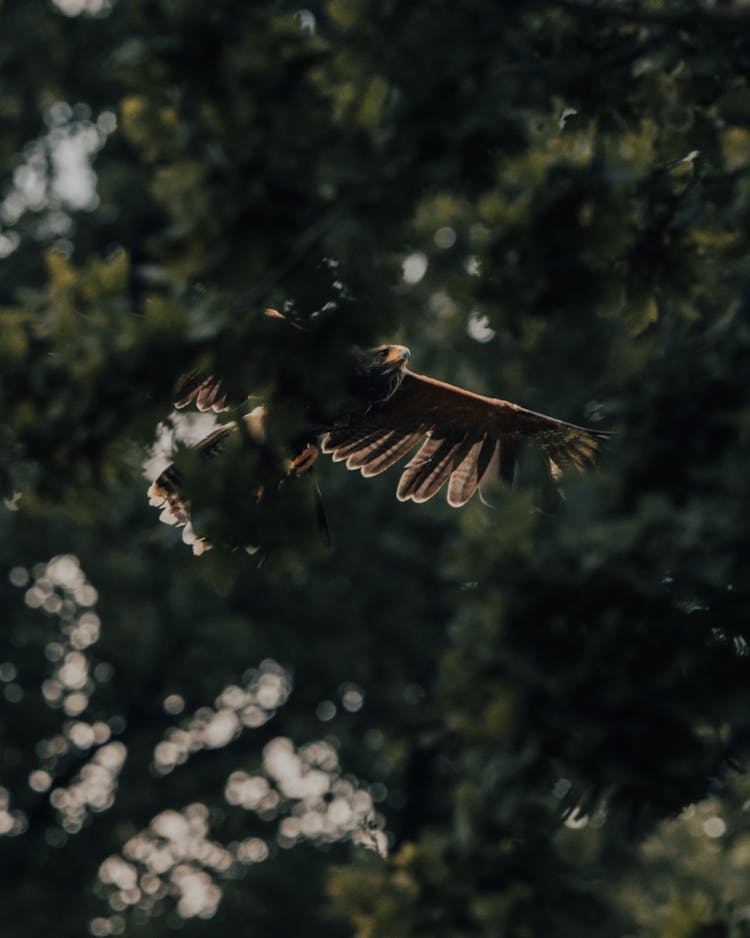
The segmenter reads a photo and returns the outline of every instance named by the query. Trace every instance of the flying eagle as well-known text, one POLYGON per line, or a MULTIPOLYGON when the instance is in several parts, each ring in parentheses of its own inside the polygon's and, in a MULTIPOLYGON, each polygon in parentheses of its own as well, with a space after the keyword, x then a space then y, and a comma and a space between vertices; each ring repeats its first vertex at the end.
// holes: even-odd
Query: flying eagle
MULTIPOLYGON (((277 479, 307 473, 321 451, 366 477, 379 475, 416 450, 403 469, 395 493, 399 501, 427 502, 447 484, 447 503, 456 508, 465 505, 487 480, 513 481, 520 450, 527 440, 538 449, 546 475, 555 482, 567 466, 582 470, 594 464, 608 433, 575 425, 504 400, 487 397, 409 370, 410 349, 400 345, 385 345, 352 353, 347 384, 351 398, 338 415, 317 417, 305 402, 294 402, 306 425, 303 435, 293 441, 290 457, 277 479)), ((175 407, 180 409, 194 403, 199 411, 223 411, 229 409, 226 395, 219 380, 196 371, 183 375, 177 385, 175 407)), ((182 495, 182 482, 173 464, 161 473, 149 489, 150 503, 163 507, 169 523, 189 524, 189 500, 182 495)), ((195 446, 203 455, 212 456, 221 449, 228 435, 240 428, 235 420, 218 428, 195 446)), ((249 435, 260 444, 265 440, 266 407, 257 407, 243 418, 249 435)), ((268 407, 290 407, 290 401, 282 395, 268 407)), ((193 549, 200 553, 208 544, 199 537, 193 549)), ((265 310, 265 316, 286 319, 275 310, 265 310)), ((262 484, 256 491, 259 500, 264 496, 262 484)))

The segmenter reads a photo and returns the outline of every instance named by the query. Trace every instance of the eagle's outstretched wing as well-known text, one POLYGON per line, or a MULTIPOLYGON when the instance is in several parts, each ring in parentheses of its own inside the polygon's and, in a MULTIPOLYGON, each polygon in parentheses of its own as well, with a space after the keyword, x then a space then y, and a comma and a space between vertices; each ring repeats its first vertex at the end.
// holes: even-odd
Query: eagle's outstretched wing
POLYGON ((366 478, 379 474, 392 466, 422 442, 420 448, 406 466, 400 478, 397 493, 398 500, 422 502, 431 498, 448 482, 448 503, 455 507, 463 506, 473 495, 482 481, 489 478, 512 480, 522 442, 529 439, 541 450, 547 471, 556 480, 565 466, 581 468, 594 464, 599 448, 609 434, 584 428, 531 411, 509 402, 482 396, 425 376, 406 371, 400 387, 385 403, 372 409, 363 419, 331 429, 322 440, 322 451, 331 454, 334 461, 345 461, 348 468, 359 469, 366 478))
MULTIPOLYGON (((180 410, 194 402, 199 411, 205 411, 212 410, 217 413, 230 410, 233 406, 222 386, 221 380, 198 370, 194 370, 181 375, 175 387, 174 407, 180 410)), ((299 330, 295 323, 290 321, 275 309, 268 308, 263 311, 263 315, 269 319, 278 320, 299 330)), ((240 402, 234 401, 235 405, 240 402)))

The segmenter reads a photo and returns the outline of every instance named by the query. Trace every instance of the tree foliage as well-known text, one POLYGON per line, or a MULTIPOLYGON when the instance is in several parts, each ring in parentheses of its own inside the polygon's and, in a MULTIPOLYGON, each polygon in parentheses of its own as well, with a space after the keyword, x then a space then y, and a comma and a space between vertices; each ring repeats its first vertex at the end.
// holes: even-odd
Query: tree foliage
MULTIPOLYGON (((279 0, 211 5, 190 0, 5 0, 0 5, 0 184, 0 487, 0 589, 5 626, 0 635, 0 907, 7 935, 206 934, 217 928, 269 935, 445 936, 650 934, 676 937, 745 934, 750 913, 748 808, 748 451, 750 55, 745 4, 678 0, 544 2, 315 0, 303 9, 279 0), (293 489, 266 530, 264 561, 219 547, 196 558, 146 503, 143 465, 156 441, 196 431, 169 413, 173 381, 191 367, 220 375, 234 397, 271 395, 283 379, 320 401, 337 399, 345 350, 381 341, 411 345, 414 369, 581 423, 616 430, 600 472, 564 479, 560 508, 543 513, 525 486, 455 512, 443 504, 399 505, 393 475, 368 480, 319 462, 334 546, 317 542, 308 486, 293 489), (305 359, 259 315, 265 306, 287 310, 310 328, 305 359)), ((248 438, 225 460, 201 467, 205 511, 219 537, 253 523, 255 451, 248 438)), ((275 428, 279 450, 290 428, 275 428)))

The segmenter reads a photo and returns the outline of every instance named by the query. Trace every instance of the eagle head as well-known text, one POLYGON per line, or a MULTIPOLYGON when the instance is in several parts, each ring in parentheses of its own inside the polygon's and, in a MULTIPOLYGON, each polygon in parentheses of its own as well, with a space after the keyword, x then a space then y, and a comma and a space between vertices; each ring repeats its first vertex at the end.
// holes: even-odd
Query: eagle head
POLYGON ((398 388, 406 372, 406 366, 411 354, 407 347, 399 345, 382 345, 368 350, 357 350, 355 354, 355 383, 359 396, 365 398, 369 404, 379 403, 389 399, 398 388))
POLYGON ((410 357, 410 351, 407 347, 399 345, 382 345, 366 351, 364 355, 367 360, 365 367, 370 371, 383 374, 398 370, 403 370, 410 357))

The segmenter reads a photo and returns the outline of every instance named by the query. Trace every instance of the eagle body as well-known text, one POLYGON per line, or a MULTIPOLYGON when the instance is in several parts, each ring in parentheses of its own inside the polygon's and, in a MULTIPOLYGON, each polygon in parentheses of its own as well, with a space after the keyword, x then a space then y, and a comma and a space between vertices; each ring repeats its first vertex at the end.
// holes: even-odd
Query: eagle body
MULTIPOLYGON (((268 411, 289 408, 299 429, 289 441, 290 459, 279 475, 279 482, 288 474, 300 475, 312 467, 319 450, 368 478, 381 474, 412 453, 402 472, 395 492, 399 501, 425 502, 447 485, 447 502, 454 507, 464 506, 488 479, 513 482, 521 446, 528 442, 538 450, 545 474, 555 483, 565 468, 584 469, 593 465, 608 434, 569 423, 528 409, 508 401, 487 397, 408 370, 409 348, 397 345, 385 345, 369 350, 355 350, 348 365, 346 385, 348 395, 337 414, 321 416, 312 405, 283 390, 266 408, 256 408, 244 417, 245 429, 260 446, 264 444, 268 411)), ((199 410, 225 411, 229 405, 219 380, 193 371, 178 381, 175 404, 179 409, 194 403, 199 410)), ((153 504, 165 505, 179 525, 189 521, 189 504, 174 466, 169 466, 148 490, 153 504)), ((213 456, 239 425, 236 420, 219 428, 196 445, 200 453, 213 456)), ((265 314, 284 319, 274 310, 265 314)))

